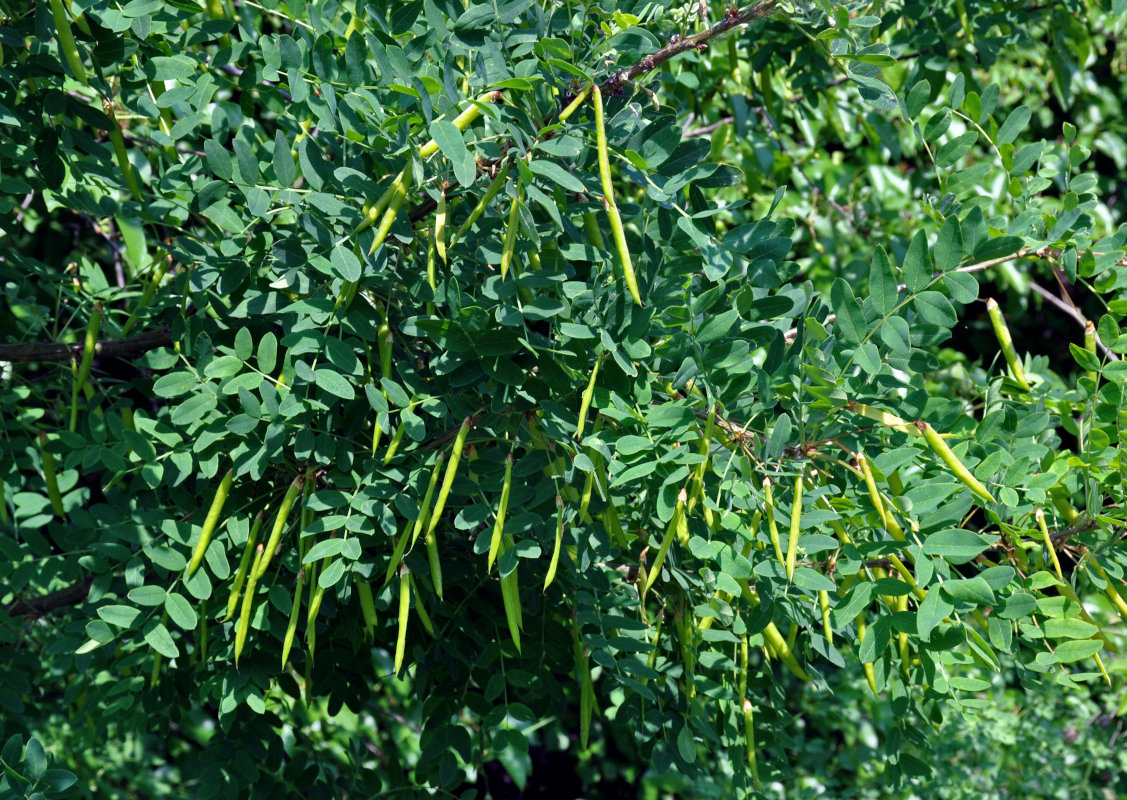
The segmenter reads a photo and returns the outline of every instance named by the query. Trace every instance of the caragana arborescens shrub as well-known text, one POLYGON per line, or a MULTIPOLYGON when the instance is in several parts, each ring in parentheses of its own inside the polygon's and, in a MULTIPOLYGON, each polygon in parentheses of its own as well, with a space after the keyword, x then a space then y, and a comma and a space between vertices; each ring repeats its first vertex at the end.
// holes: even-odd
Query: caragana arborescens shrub
POLYGON ((1112 683, 1125 606, 1122 460, 1124 231, 1102 197, 1122 179, 1121 95, 1120 8, 949 2, 898 5, 764 2, 743 8, 667 2, 241 2, 55 0, 8 9, 0 29, 2 430, 0 731, 6 740, 5 792, 68 791, 74 796, 323 797, 431 790, 443 796, 510 796, 516 789, 745 797, 787 791, 796 773, 800 707, 854 725, 861 691, 875 694, 884 736, 877 765, 889 796, 906 795, 934 775, 933 726, 984 709, 991 679, 1012 687, 1112 683), (1082 170, 1091 158, 1113 164, 1118 179, 1082 170))

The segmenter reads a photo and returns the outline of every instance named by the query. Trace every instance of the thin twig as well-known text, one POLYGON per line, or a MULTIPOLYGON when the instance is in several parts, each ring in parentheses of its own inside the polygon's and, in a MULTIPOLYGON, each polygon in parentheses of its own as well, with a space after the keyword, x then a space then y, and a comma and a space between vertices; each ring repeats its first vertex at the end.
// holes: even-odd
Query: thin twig
POLYGON ((729 115, 714 123, 690 130, 683 130, 682 138, 690 138, 709 135, 723 125, 733 122, 734 118, 729 115))
MULTIPOLYGON (((1075 305, 1064 301, 1039 285, 1030 281, 1029 288, 1044 299, 1073 319, 1082 327, 1086 327, 1088 321, 1075 305)), ((1097 333, 1095 339, 1096 345, 1108 360, 1119 360, 1119 356, 1112 352, 1108 348, 1102 341, 1097 333)))

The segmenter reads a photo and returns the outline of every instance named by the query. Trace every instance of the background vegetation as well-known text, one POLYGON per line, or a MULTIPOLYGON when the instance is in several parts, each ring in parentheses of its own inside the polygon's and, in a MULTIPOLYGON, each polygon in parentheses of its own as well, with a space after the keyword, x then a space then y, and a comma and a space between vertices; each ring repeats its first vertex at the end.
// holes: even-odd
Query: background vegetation
POLYGON ((742 8, 664 0, 463 2, 54 0, 0 4, 0 481, 0 796, 26 797, 458 796, 719 797, 1106 797, 1123 793, 1124 496, 1125 260, 1124 2, 765 2, 742 8))

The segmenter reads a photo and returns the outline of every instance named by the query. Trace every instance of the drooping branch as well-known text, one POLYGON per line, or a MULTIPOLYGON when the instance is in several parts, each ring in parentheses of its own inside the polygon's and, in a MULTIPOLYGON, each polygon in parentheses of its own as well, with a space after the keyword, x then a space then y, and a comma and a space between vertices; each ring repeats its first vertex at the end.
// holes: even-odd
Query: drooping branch
MULTIPOLYGON (((0 362, 66 361, 81 358, 84 345, 80 342, 73 344, 61 344, 53 342, 36 342, 21 344, 0 344, 0 362)), ((166 327, 123 340, 101 340, 95 344, 95 355, 99 357, 119 357, 126 358, 142 354, 151 350, 172 344, 171 328, 166 327)))

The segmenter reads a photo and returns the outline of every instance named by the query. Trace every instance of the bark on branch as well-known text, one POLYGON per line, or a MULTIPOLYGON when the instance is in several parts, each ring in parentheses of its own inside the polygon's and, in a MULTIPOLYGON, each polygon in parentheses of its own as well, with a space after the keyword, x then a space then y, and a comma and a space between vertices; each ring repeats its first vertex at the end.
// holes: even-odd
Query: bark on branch
MULTIPOLYGON (((51 342, 37 342, 20 344, 0 344, 0 362, 24 362, 67 361, 81 358, 83 349, 82 342, 68 345, 51 342)), ((172 344, 171 328, 166 327, 123 340, 101 340, 95 344, 95 355, 99 357, 119 357, 126 358, 142 354, 151 350, 172 344)))
POLYGON ((23 599, 18 599, 8 605, 5 610, 9 616, 29 616, 33 618, 41 617, 58 608, 75 606, 85 601, 95 576, 90 575, 77 583, 60 590, 39 597, 23 599))
POLYGON ((700 33, 683 38, 675 38, 668 45, 628 68, 617 72, 600 86, 604 94, 617 92, 624 83, 634 80, 652 71, 666 61, 689 50, 704 50, 710 40, 739 26, 765 17, 773 11, 777 0, 764 0, 741 11, 730 9, 721 21, 700 33))

